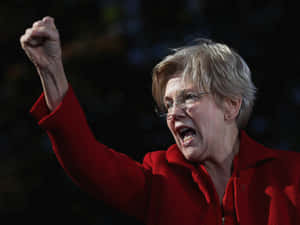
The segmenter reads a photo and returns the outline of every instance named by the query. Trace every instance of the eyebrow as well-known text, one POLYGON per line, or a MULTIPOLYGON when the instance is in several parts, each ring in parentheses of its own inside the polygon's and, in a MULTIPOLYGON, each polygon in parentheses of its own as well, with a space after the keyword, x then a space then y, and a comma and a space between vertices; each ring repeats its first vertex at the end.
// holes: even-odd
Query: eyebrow
MULTIPOLYGON (((184 90, 177 91, 176 95, 180 97, 184 96, 186 94, 191 91, 193 91, 193 89, 182 89, 184 90)), ((167 96, 164 96, 163 100, 164 102, 172 100, 171 99, 171 97, 167 96)))

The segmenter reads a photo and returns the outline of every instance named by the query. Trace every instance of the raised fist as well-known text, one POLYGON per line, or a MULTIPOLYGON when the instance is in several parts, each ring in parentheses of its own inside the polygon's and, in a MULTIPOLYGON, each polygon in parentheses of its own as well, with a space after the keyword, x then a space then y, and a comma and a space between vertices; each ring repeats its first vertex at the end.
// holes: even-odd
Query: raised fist
POLYGON ((64 71, 62 60, 62 55, 60 43, 59 34, 54 23, 54 19, 50 17, 44 17, 43 19, 34 23, 32 27, 26 30, 25 34, 21 36, 20 41, 23 48, 30 59, 34 64, 40 77, 45 95, 45 99, 48 107, 52 111, 62 100, 64 96, 68 89, 68 82, 66 77, 64 71))
POLYGON ((61 49, 59 35, 58 31, 55 25, 53 17, 44 17, 43 19, 35 22, 32 27, 27 29, 24 35, 22 35, 20 39, 21 45, 30 59, 38 69, 45 69, 53 64, 57 64, 62 60, 61 53, 61 49))

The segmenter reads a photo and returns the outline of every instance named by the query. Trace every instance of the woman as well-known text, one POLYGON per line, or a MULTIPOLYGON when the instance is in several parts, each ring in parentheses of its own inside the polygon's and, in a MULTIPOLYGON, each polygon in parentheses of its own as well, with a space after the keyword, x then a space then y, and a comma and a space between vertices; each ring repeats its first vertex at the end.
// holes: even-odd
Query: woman
POLYGON ((180 224, 199 225, 232 224, 251 225, 300 224, 300 176, 299 153, 269 149, 255 142, 242 130, 246 125, 252 110, 255 97, 255 87, 252 82, 249 68, 241 57, 226 45, 213 42, 209 40, 201 40, 198 44, 178 49, 155 66, 153 73, 153 94, 162 115, 166 117, 167 123, 176 143, 166 151, 158 151, 147 153, 142 164, 134 161, 125 155, 117 152, 98 142, 89 129, 85 116, 64 73, 58 34, 53 18, 47 17, 40 21, 35 22, 20 39, 23 48, 36 67, 42 82, 44 92, 32 108, 31 113, 39 121, 39 125, 46 130, 52 142, 53 149, 61 165, 73 180, 83 189, 91 193, 96 197, 129 214, 135 216, 146 224, 180 224))

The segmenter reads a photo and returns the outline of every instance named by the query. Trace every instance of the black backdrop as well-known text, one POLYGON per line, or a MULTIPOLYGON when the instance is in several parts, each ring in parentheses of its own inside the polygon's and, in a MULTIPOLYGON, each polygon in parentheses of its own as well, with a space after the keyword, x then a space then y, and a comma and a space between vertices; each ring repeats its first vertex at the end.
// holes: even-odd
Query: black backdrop
POLYGON ((89 123, 96 137, 103 143, 140 161, 146 152, 166 148, 173 142, 165 124, 156 117, 153 110, 154 104, 151 95, 151 72, 154 65, 173 48, 187 44, 197 37, 206 37, 226 43, 237 50, 249 64, 258 93, 256 104, 247 131, 255 139, 268 146, 287 150, 300 151, 300 142, 298 130, 299 122, 300 86, 296 38, 297 24, 295 7, 284 0, 244 1, 232 0, 228 1, 204 0, 168 1, 110 0, 83 0, 39 1, 3 0, 0 4, 0 25, 1 29, 0 42, 1 55, 0 98, 1 102, 0 139, 0 209, 2 224, 16 224, 22 222, 28 222, 32 224, 69 224, 73 223, 92 224, 118 224, 122 222, 138 223, 78 189, 59 166, 52 152, 49 139, 27 112, 40 94, 42 89, 34 68, 20 47, 19 38, 33 22, 47 15, 53 16, 61 35, 65 68, 68 77, 85 111, 89 123))

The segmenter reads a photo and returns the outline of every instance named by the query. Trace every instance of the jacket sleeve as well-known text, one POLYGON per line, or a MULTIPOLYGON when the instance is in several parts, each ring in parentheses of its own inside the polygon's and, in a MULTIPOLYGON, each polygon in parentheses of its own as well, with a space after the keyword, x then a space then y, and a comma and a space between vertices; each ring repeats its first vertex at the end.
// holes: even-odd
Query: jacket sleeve
POLYGON ((98 142, 92 133, 88 125, 83 111, 77 99, 71 86, 69 86, 69 89, 61 103, 55 110, 50 113, 45 103, 44 94, 42 94, 33 106, 30 111, 33 117, 37 120, 39 125, 46 131, 51 141, 54 152, 60 164, 76 184, 99 199, 128 214, 136 217, 142 221, 145 217, 149 196, 152 176, 149 164, 145 166, 133 160, 124 154, 117 152, 98 142))

